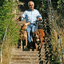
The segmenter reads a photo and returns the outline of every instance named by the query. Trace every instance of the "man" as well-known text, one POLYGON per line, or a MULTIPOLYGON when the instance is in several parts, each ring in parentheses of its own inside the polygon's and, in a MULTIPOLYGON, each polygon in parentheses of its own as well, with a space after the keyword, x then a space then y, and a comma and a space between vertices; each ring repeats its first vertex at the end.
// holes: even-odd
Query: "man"
POLYGON ((26 19, 26 22, 30 22, 30 24, 27 28, 28 40, 29 43, 28 44, 30 48, 32 44, 32 40, 31 36, 34 37, 34 36, 33 32, 36 31, 37 27, 37 21, 41 21, 42 20, 42 16, 40 14, 38 10, 34 9, 34 2, 33 1, 29 1, 28 4, 29 9, 25 11, 22 15, 23 16, 20 16, 22 20, 26 19))

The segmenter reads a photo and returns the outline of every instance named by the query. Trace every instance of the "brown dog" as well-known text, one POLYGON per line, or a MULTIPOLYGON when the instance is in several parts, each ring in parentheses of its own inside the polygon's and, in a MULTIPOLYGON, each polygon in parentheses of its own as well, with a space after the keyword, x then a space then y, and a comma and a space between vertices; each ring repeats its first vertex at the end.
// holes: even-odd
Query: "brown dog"
POLYGON ((46 40, 44 31, 42 29, 38 29, 38 30, 34 32, 34 36, 35 34, 34 39, 36 50, 37 51, 38 51, 37 42, 41 42, 41 44, 40 49, 42 47, 43 41, 43 37, 45 40, 45 44, 46 42, 46 40))
POLYGON ((21 36, 21 50, 22 48, 22 41, 26 40, 25 41, 26 47, 27 45, 27 31, 26 30, 28 25, 30 25, 30 23, 28 22, 24 22, 23 27, 22 25, 21 36))

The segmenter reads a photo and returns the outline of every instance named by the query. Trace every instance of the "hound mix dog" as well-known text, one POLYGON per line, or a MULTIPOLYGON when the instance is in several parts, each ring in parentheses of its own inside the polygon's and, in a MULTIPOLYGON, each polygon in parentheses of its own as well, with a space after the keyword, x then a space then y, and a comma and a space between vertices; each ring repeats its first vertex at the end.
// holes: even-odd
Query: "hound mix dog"
POLYGON ((38 50, 38 43, 41 43, 40 49, 42 47, 43 41, 43 37, 45 41, 46 44, 46 39, 44 31, 42 29, 38 29, 38 30, 34 32, 34 41, 36 49, 37 52, 38 50))
POLYGON ((29 24, 30 26, 30 23, 28 22, 24 22, 23 27, 22 25, 21 36, 21 50, 22 48, 22 44, 24 40, 27 48, 27 31, 26 30, 29 24))

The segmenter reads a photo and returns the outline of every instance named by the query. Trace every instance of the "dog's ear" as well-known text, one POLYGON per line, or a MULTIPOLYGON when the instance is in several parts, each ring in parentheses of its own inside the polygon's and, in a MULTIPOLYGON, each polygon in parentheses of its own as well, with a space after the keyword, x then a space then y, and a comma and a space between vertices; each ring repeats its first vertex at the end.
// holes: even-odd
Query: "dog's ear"
POLYGON ((25 25, 24 23, 23 26, 25 25))

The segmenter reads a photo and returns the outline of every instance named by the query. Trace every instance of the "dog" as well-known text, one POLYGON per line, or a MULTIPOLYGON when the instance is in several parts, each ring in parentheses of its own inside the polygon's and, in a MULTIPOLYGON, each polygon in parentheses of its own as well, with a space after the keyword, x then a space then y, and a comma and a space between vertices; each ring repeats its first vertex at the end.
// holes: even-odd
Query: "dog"
POLYGON ((43 37, 45 41, 46 44, 46 39, 44 31, 42 29, 38 29, 38 30, 34 32, 34 41, 36 49, 37 52, 38 50, 38 41, 40 43, 41 41, 40 50, 43 44, 43 37))
POLYGON ((22 44, 24 40, 27 48, 27 31, 26 30, 29 24, 30 26, 30 23, 28 22, 24 22, 22 27, 21 30, 21 35, 20 33, 21 41, 21 50, 22 48, 22 44))

